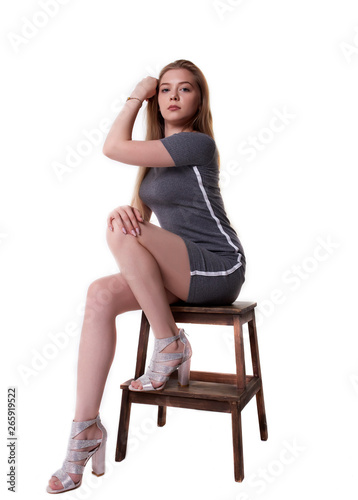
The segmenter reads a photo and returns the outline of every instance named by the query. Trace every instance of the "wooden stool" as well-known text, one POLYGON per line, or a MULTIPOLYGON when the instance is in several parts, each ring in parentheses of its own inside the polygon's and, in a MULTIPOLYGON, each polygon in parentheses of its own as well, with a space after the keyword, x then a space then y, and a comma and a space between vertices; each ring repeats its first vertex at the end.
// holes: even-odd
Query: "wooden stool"
MULTIPOLYGON (((122 397, 115 460, 120 462, 125 458, 129 426, 131 403, 158 405, 158 426, 164 426, 166 422, 166 406, 231 413, 232 417, 232 423, 235 481, 241 482, 244 478, 241 419, 241 411, 252 398, 256 395, 257 406, 261 440, 268 440, 267 428, 264 401, 254 309, 257 304, 250 302, 235 302, 231 305, 225 306, 193 306, 176 302, 170 306, 176 323, 188 323, 218 325, 232 325, 234 329, 236 368, 236 374, 219 373, 198 371, 191 371, 189 387, 180 387, 177 382, 177 369, 171 376, 162 391, 136 392, 128 390, 132 378, 121 385, 122 397), (253 375, 246 375, 244 352, 243 327, 244 323, 248 323, 253 375)), ((141 376, 145 370, 150 325, 143 311, 142 314, 135 374, 135 379, 141 376)))

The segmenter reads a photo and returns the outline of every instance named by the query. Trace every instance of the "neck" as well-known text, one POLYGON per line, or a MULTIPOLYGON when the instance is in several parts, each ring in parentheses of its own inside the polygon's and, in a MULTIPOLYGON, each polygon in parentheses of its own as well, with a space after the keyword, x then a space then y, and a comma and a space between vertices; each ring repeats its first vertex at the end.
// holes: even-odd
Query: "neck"
POLYGON ((184 130, 182 125, 174 124, 165 122, 164 129, 164 136, 167 137, 176 133, 184 132, 191 132, 194 130, 184 128, 184 130))

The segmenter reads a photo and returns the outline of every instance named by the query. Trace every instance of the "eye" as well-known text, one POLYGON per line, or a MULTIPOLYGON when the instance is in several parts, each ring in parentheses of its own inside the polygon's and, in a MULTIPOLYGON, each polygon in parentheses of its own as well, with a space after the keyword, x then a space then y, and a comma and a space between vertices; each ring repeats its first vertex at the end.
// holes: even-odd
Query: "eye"
POLYGON ((182 90, 189 91, 190 91, 190 89, 186 87, 183 87, 182 90))
POLYGON ((161 92, 164 92, 168 90, 167 88, 163 88, 162 87, 161 92))

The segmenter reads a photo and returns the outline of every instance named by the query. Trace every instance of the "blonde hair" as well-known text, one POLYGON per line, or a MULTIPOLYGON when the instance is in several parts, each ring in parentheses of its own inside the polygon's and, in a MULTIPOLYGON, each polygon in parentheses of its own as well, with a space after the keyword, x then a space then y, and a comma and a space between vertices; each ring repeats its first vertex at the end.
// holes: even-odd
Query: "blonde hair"
MULTIPOLYGON (((160 72, 159 77, 159 81, 156 94, 148 100, 146 112, 147 125, 146 140, 156 140, 164 138, 164 120, 160 112, 158 102, 158 92, 159 84, 163 76, 168 70, 181 68, 189 70, 192 74, 200 90, 201 96, 201 103, 195 115, 183 126, 183 130, 187 128, 207 134, 214 139, 212 120, 212 116, 210 108, 208 84, 202 71, 194 64, 191 61, 180 59, 166 65, 160 72)), ((139 167, 135 183, 131 204, 140 211, 144 220, 149 220, 151 215, 150 209, 144 204, 139 195, 139 188, 144 178, 151 167, 139 167)))

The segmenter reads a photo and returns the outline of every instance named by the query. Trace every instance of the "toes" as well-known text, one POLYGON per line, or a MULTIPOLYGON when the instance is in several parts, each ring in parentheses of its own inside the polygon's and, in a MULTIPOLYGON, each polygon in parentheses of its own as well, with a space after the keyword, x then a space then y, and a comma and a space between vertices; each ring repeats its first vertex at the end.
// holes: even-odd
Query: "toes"
POLYGON ((62 489, 63 487, 62 483, 58 479, 57 477, 53 476, 52 477, 49 482, 50 487, 55 490, 62 489))
POLYGON ((140 389, 141 391, 142 387, 142 384, 140 382, 136 381, 132 381, 131 384, 135 389, 140 389))

